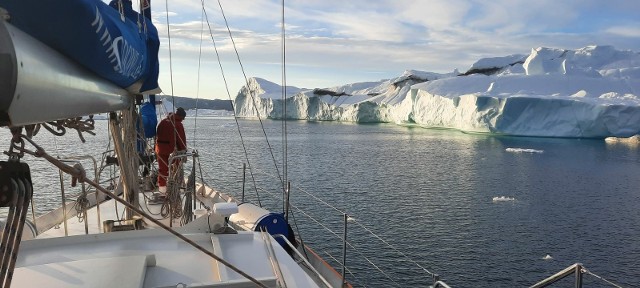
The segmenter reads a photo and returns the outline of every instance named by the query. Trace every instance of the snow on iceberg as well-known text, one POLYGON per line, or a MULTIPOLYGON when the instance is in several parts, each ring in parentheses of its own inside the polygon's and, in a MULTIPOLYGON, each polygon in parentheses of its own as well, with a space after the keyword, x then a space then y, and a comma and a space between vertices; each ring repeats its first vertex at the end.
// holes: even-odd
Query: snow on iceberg
POLYGON ((253 117, 325 121, 412 123, 425 127, 438 127, 459 129, 464 131, 522 136, 598 138, 611 137, 629 137, 640 132, 640 53, 617 50, 610 46, 589 46, 578 50, 543 48, 532 49, 529 55, 517 55, 480 59, 465 73, 454 72, 444 74, 411 70, 405 71, 400 77, 374 82, 354 83, 337 87, 309 89, 288 87, 286 100, 281 100, 281 86, 259 78, 250 79, 247 87, 243 87, 235 99, 236 114, 241 117, 253 117), (283 103, 286 101, 286 115, 283 103))

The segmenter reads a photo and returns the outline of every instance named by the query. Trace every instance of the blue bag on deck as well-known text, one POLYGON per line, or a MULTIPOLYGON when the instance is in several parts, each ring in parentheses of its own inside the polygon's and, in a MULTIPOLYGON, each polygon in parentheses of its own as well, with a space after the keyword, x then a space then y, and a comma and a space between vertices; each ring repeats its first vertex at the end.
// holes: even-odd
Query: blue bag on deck
POLYGON ((11 24, 47 45, 84 66, 98 75, 123 88, 129 88, 138 93, 156 93, 160 90, 157 83, 158 71, 158 56, 159 40, 156 29, 148 18, 133 11, 130 0, 121 1, 122 5, 115 4, 115 9, 99 0, 0 0, 0 6, 9 12, 11 24))

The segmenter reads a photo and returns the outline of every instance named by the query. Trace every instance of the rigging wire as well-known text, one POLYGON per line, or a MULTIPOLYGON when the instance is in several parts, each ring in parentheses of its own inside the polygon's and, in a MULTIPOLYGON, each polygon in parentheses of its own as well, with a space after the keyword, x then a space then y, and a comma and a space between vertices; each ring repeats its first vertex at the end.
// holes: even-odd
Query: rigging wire
MULTIPOLYGON (((255 98, 254 91, 249 88, 249 82, 236 45, 235 41, 233 37, 226 17, 222 6, 220 0, 217 0, 218 3, 231 41, 238 61, 244 78, 246 87, 250 97, 253 103, 254 108, 258 117, 257 117, 262 129, 268 148, 270 154, 272 159, 282 187, 283 195, 286 189, 286 184, 282 178, 270 143, 268 139, 264 125, 257 107, 255 98)), ((252 168, 249 164, 250 172, 252 168)))
MULTIPOLYGON (((401 251, 380 236, 375 233, 359 221, 355 219, 351 219, 352 222, 363 229, 386 245, 400 255, 418 267, 431 276, 435 275, 434 273, 425 268, 410 257, 405 253, 401 251)), ((350 214, 330 204, 311 193, 305 190, 300 187, 297 187, 298 190, 306 194, 324 205, 333 209, 341 214, 350 214)), ((257 168, 257 172, 267 175, 273 176, 257 168)), ((308 215, 306 212, 301 211, 303 214, 308 215)), ((300 210, 299 207, 295 209, 300 210)))
MULTIPOLYGON (((408 262, 412 263, 431 276, 433 276, 433 274, 407 255, 386 241, 355 219, 350 219, 349 221, 354 223, 376 238, 382 241, 386 245, 406 259, 408 262)), ((328 227, 319 220, 295 205, 291 205, 291 212, 295 223, 297 222, 294 211, 298 211, 312 221, 316 223, 325 230, 332 234, 337 238, 342 239, 342 237, 328 227)), ((375 269, 383 270, 370 259, 361 251, 348 241, 349 247, 353 249, 375 269)), ((342 214, 346 213, 344 212, 313 195, 303 189, 299 190, 311 196, 318 201, 335 210, 342 214)), ((201 175, 200 179, 209 178, 213 177, 205 171, 200 170, 201 175)), ((260 189, 262 192, 271 197, 278 198, 275 194, 264 189, 260 189)), ((386 276, 389 280, 398 284, 398 283, 393 280, 392 277, 384 272, 380 273, 386 276)), ((274 175, 265 173, 263 170, 257 169, 259 173, 270 176, 275 177, 274 175)), ((238 198, 238 195, 234 196, 238 198)), ((204 154, 209 154, 205 152, 204 154)))
POLYGON ((214 48, 218 62, 225 87, 228 97, 231 102, 232 108, 234 112, 234 118, 239 135, 247 164, 250 169, 249 169, 251 177, 253 183, 259 206, 262 207, 260 197, 257 188, 256 180, 252 171, 252 165, 251 165, 248 157, 248 153, 237 116, 235 113, 235 106, 231 97, 231 95, 222 64, 220 56, 215 39, 214 39, 210 21, 209 21, 204 2, 204 0, 201 0, 203 12, 208 26, 209 32, 214 48))
POLYGON ((619 285, 600 276, 595 274, 587 269, 583 267, 583 273, 585 273, 592 276, 596 277, 596 278, 601 280, 609 284, 614 287, 621 288, 623 287, 619 285))
MULTIPOLYGON (((281 5, 282 9, 281 14, 282 15, 281 22, 282 61, 282 93, 283 111, 282 124, 283 170, 283 178, 281 179, 283 187, 282 199, 283 205, 283 213, 287 214, 288 207, 286 201, 290 201, 288 196, 291 192, 290 185, 288 185, 288 144, 287 113, 286 88, 287 90, 286 71, 286 36, 285 13, 285 0, 281 0, 281 5), (284 187, 288 187, 285 190, 284 187)), ((299 229, 295 214, 292 209, 291 214, 295 228, 302 246, 304 247, 304 241, 299 229)), ((306 257, 307 257, 306 249, 302 249, 306 257)))
MULTIPOLYGON (((388 279, 396 284, 400 287, 403 287, 397 282, 382 269, 372 261, 361 251, 352 245, 350 241, 346 241, 347 245, 352 249, 364 259, 372 266, 388 279)), ((291 207, 295 209, 306 216, 317 224, 319 225, 339 239, 342 239, 342 236, 339 235, 324 224, 318 220, 317 220, 303 210, 296 206, 292 205, 291 207)))
MULTIPOLYGON (((171 37, 170 30, 169 12, 168 3, 169 0, 166 0, 165 3, 167 30, 168 45, 169 59, 170 77, 171 95, 172 109, 172 113, 176 113, 175 102, 173 78, 172 61, 171 37)), ((186 139, 182 139, 178 132, 173 118, 171 118, 170 121, 172 125, 174 134, 174 139, 178 139, 186 145, 186 139)), ((174 148, 175 152, 177 148, 177 144, 174 148)))
POLYGON ((204 34, 204 12, 202 12, 201 15, 201 30, 199 50, 198 63, 197 83, 196 88, 196 101, 194 125, 193 134, 193 144, 194 150, 196 147, 196 137, 197 125, 198 113, 199 99, 200 87, 201 67, 202 49, 204 34))
MULTIPOLYGON (((282 0, 282 9, 281 30, 282 54, 281 52, 282 64, 282 96, 283 108, 282 131, 283 167, 283 185, 286 185, 288 182, 288 159, 287 124, 287 110, 286 91, 287 87, 286 76, 286 40, 285 17, 285 2, 286 1, 282 0)), ((285 200, 286 195, 283 192, 283 210, 286 214, 285 207, 285 200)), ((290 193, 290 191, 286 191, 286 193, 290 193)))
MULTIPOLYGON (((58 168, 60 171, 70 175, 75 178, 81 183, 86 183, 90 185, 101 192, 106 194, 114 200, 151 222, 198 250, 254 283, 260 287, 267 287, 253 277, 229 262, 221 258, 207 249, 156 219, 152 217, 139 208, 100 186, 99 184, 90 179, 87 179, 84 170, 70 166, 46 153, 46 151, 32 140, 21 134, 21 140, 29 142, 36 150, 30 151, 23 148, 17 148, 28 154, 38 158, 43 158, 58 168)), ((15 143, 11 145, 17 145, 15 143)))
POLYGON ((171 41, 170 26, 169 15, 169 11, 168 4, 169 0, 165 0, 165 11, 167 27, 168 48, 169 56, 169 64, 170 74, 169 72, 170 77, 171 95, 172 101, 173 113, 175 113, 175 104, 174 91, 172 63, 172 56, 171 41))
MULTIPOLYGON (((263 132, 281 184, 284 197, 286 191, 286 180, 288 179, 287 156, 287 142, 286 105, 286 40, 285 13, 284 0, 282 0, 282 22, 281 26, 282 34, 282 83, 282 92, 284 115, 282 125, 283 133, 283 170, 281 175, 274 155, 258 110, 254 93, 249 87, 249 82, 242 63, 226 17, 220 1, 218 2, 231 41, 246 83, 248 95, 252 100, 263 132)), ((202 8, 203 20, 206 19, 210 34, 218 60, 229 99, 232 100, 228 85, 221 62, 219 52, 216 44, 203 0, 201 0, 202 8)), ((254 169, 249 163, 248 155, 238 120, 234 113, 234 119, 239 132, 245 156, 249 166, 259 204, 261 206, 258 190, 252 170, 254 169)), ((171 82, 172 100, 174 99, 171 57, 171 42, 169 29, 168 5, 165 1, 167 13, 167 31, 169 42, 169 50, 171 77, 171 82)), ((386 244, 412 261, 425 271, 432 274, 407 256, 376 235, 370 230, 363 226, 369 232, 381 240, 386 244)), ((197 97, 199 97, 199 84, 201 63, 202 43, 202 31, 201 36, 200 52, 198 66, 198 88, 197 97)), ((329 204, 312 195, 316 199, 331 207, 329 204)), ((295 209, 308 216, 305 212, 295 207, 295 209)), ((349 243, 349 246, 361 254, 358 250, 349 243)), ((194 140, 196 130, 194 126, 194 140)), ((377 268, 377 266, 367 259, 373 265, 377 268)), ((175 104, 173 107, 175 113, 175 104)), ((197 117, 197 108, 196 110, 196 119, 197 117)), ((332 207, 339 211, 336 207, 332 207)))

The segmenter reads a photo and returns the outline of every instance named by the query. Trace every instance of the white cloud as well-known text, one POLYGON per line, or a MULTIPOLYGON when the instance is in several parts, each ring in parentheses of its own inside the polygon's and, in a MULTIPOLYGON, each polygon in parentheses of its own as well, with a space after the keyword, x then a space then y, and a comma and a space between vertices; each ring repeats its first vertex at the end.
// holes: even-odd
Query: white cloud
MULTIPOLYGON (((615 35, 618 35, 626 37, 633 37, 640 38, 640 23, 636 23, 628 26, 618 26, 610 27, 604 31, 615 35)), ((640 39, 636 39, 639 40, 640 42, 640 39)))
POLYGON ((373 13, 365 12, 343 13, 345 12, 333 12, 331 13, 323 13, 314 18, 316 21, 322 21, 332 27, 334 34, 353 39, 375 40, 378 41, 399 42, 407 39, 407 35, 403 31, 403 25, 385 16, 373 13))
MULTIPOLYGON (((290 73, 291 85, 313 87, 396 76, 406 69, 417 69, 448 73, 456 67, 463 71, 479 58, 528 53, 531 48, 542 46, 573 49, 592 44, 609 44, 621 49, 640 50, 640 24, 633 13, 637 13, 640 1, 610 0, 607 5, 597 0, 540 0, 536 1, 512 0, 440 0, 420 1, 400 0, 372 1, 364 0, 342 1, 299 0, 286 3, 288 64, 295 73, 290 73)), ((238 49, 249 76, 259 76, 275 80, 280 78, 280 28, 281 14, 280 0, 221 0, 238 49)), ((173 56, 193 64, 182 67, 193 67, 200 51, 201 26, 201 2, 196 0, 182 0, 169 2, 173 56)), ((226 65, 235 62, 235 55, 217 1, 206 1, 207 11, 218 49, 226 65)), ((218 66, 206 22, 202 54, 208 66, 218 66)), ((166 16, 161 12, 154 12, 155 21, 162 38, 161 56, 166 60, 166 16)), ((231 89, 234 95, 242 84, 241 77, 232 76, 236 81, 231 89)), ((158 10, 164 10, 164 3, 153 1, 158 10)), ((230 68, 229 72, 238 73, 237 68, 230 68)), ((167 64, 163 62, 160 69, 167 69, 167 64)), ((195 85, 184 85, 186 91, 195 85)), ((192 92, 183 92, 179 94, 187 96, 192 92)), ((194 80, 185 76, 185 82, 194 80)))
POLYGON ((469 1, 463 0, 434 0, 432 1, 392 1, 388 3, 392 5, 394 12, 400 20, 415 24, 421 25, 430 30, 440 30, 449 29, 460 25, 471 8, 469 1))

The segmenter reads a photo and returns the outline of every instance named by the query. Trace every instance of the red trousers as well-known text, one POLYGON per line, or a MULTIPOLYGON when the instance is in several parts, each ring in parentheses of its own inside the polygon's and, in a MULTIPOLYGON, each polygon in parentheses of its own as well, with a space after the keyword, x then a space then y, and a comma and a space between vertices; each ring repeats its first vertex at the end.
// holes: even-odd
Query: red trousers
POLYGON ((160 186, 167 186, 168 168, 168 163, 170 154, 158 154, 158 177, 157 182, 159 187, 160 186))

